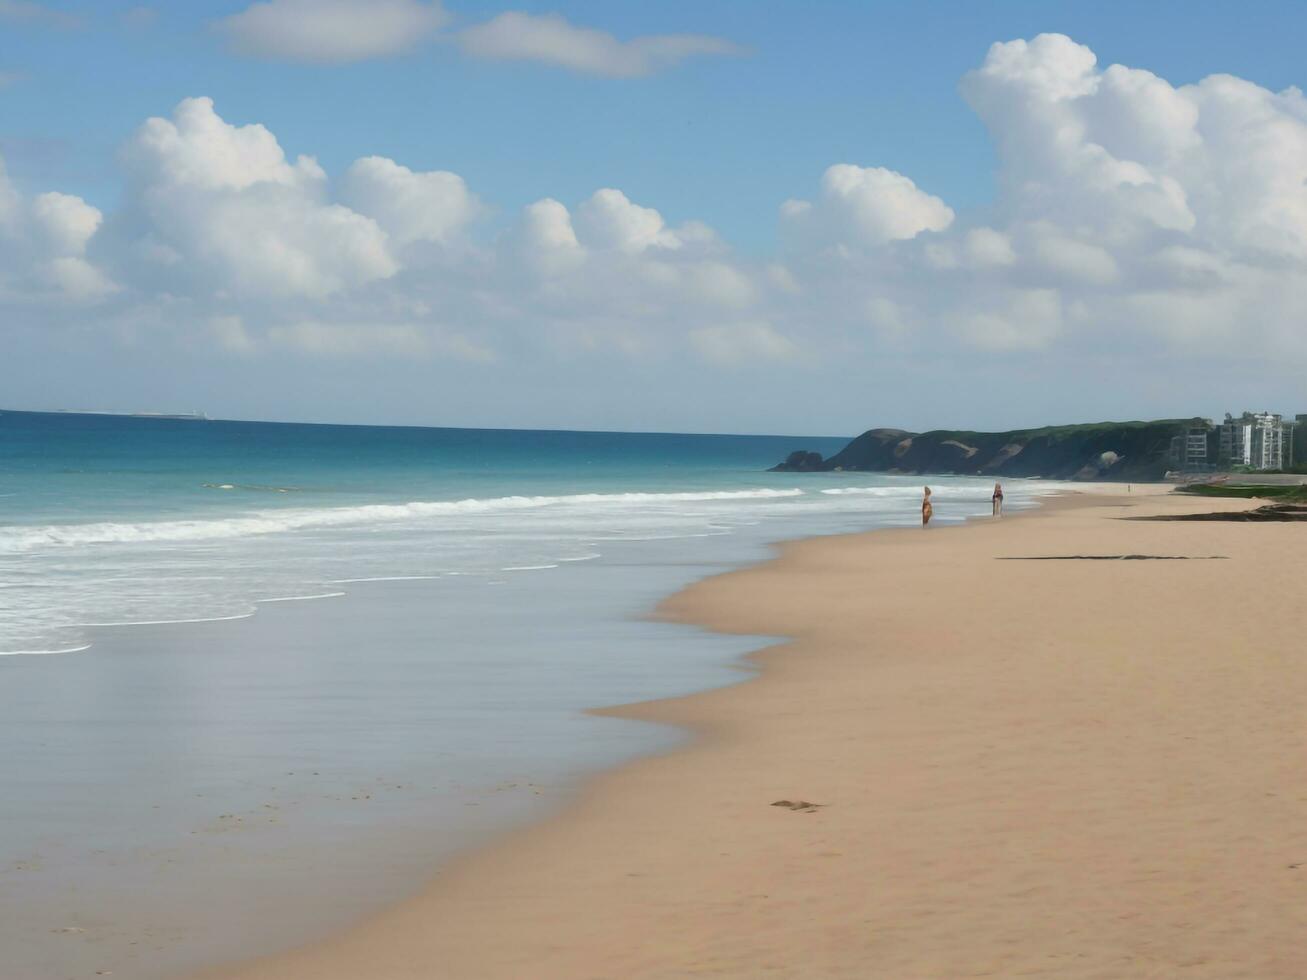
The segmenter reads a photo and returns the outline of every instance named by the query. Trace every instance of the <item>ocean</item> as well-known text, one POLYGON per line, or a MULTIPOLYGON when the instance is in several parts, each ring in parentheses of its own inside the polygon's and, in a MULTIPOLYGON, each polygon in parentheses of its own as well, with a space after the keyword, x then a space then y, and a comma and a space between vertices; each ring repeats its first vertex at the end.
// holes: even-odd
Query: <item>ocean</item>
MULTIPOLYGON (((101 970, 148 979, 306 939, 410 893, 456 853, 562 805, 586 775, 681 741, 681 732, 586 714, 586 708, 697 691, 744 678, 739 658, 767 638, 723 637, 644 618, 660 598, 699 578, 765 558, 775 540, 917 523, 921 478, 851 473, 779 474, 765 471, 796 448, 830 454, 847 442, 839 438, 336 426, 3 411, 0 415, 0 735, 7 749, 0 766, 0 943, 16 977, 60 977, 101 970)), ((931 477, 939 523, 989 512, 990 479, 931 477)), ((1055 484, 1009 481, 1007 507, 1028 507, 1055 484)))

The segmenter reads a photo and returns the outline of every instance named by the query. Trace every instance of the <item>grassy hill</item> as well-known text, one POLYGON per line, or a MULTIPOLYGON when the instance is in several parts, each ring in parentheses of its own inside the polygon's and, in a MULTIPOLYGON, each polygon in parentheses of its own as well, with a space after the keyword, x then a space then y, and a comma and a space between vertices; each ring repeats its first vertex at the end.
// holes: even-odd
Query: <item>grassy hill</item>
POLYGON ((796 453, 775 468, 779 471, 846 470, 922 474, 928 473, 1036 477, 1060 479, 1142 481, 1160 479, 1169 467, 1168 455, 1172 437, 1181 433, 1191 420, 1108 422, 994 432, 962 430, 934 430, 918 434, 896 429, 871 429, 856 438, 842 450, 825 460, 812 453, 796 453))

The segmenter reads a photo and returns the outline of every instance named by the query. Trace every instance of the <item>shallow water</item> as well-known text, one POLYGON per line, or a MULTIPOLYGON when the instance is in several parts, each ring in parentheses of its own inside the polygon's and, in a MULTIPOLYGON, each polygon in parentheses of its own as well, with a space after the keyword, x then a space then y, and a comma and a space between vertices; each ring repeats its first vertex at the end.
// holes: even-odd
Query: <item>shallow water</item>
MULTIPOLYGON (((11 649, 86 649, 72 654, 0 657, 0 734, 9 750, 0 763, 0 946, 12 977, 167 976, 200 964, 302 941, 413 891, 456 852, 561 804, 587 773, 679 743, 681 732, 585 714, 584 708, 689 692, 740 679, 739 657, 764 639, 720 636, 640 618, 662 597, 698 578, 766 557, 770 540, 915 522, 920 480, 851 474, 781 475, 761 471, 792 448, 830 449, 819 441, 569 434, 511 435, 479 455, 460 433, 441 457, 439 430, 346 430, 336 444, 321 433, 214 432, 215 423, 116 421, 165 427, 165 437, 115 440, 96 418, 100 438, 51 436, 40 416, 19 453, 9 414, 8 447, 0 499, 0 605, 11 649), (300 486, 289 492, 210 489, 215 486, 300 486), (97 626, 157 619, 196 619, 200 622, 97 626), (241 436, 246 456, 223 447, 241 436)), ((988 480, 932 479, 942 522, 988 511, 988 480)), ((1011 483, 1008 506, 1026 505, 1049 486, 1011 483)))

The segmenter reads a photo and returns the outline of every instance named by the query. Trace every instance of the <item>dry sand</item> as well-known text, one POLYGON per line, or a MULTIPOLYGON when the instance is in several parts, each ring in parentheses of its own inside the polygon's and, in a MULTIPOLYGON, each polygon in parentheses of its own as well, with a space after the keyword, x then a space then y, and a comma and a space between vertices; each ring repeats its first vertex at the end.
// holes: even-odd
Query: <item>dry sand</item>
POLYGON ((1307 659, 1303 648, 1307 524, 1123 522, 1126 515, 1248 506, 1147 494, 1066 497, 1033 515, 971 525, 810 540, 786 546, 777 561, 702 582, 668 601, 661 614, 723 630, 794 637, 756 656, 762 676, 745 685, 619 712, 689 726, 705 736, 687 750, 639 762, 598 780, 566 814, 452 866, 425 893, 329 941, 206 977, 228 980, 376 980, 720 977, 963 978, 1303 978, 1307 973, 1307 659), (1183 556, 1191 560, 996 560, 1003 558, 1126 554, 1183 556), (771 805, 779 799, 822 804, 806 811, 771 805))

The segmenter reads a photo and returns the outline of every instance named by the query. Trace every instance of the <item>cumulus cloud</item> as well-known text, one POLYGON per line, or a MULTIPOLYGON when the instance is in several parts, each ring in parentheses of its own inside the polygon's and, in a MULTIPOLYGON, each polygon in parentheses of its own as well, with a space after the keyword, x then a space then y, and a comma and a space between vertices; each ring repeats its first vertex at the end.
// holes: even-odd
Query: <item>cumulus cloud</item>
POLYGON ((439 3, 414 0, 266 0, 214 23, 214 29, 223 35, 234 52, 245 56, 313 63, 345 63, 399 54, 409 51, 440 28, 448 19, 439 3))
POLYGON ((605 188, 597 191, 578 209, 576 220, 580 240, 590 247, 631 253, 640 252, 652 247, 667 249, 679 249, 682 243, 679 237, 666 226, 660 213, 654 209, 634 204, 620 190, 605 188))
POLYGON ((1092 50, 1060 34, 993 44, 981 65, 962 79, 961 92, 985 123, 998 150, 1000 194, 981 224, 955 220, 951 208, 917 188, 908 177, 875 168, 843 166, 827 171, 818 199, 785 203, 781 220, 796 247, 792 263, 807 294, 817 285, 828 300, 869 311, 879 335, 901 343, 915 331, 933 341, 942 334, 991 352, 1078 347, 1102 350, 1105 342, 1135 349, 1151 344, 1160 351, 1189 339, 1206 344, 1220 335, 1216 323, 1299 354, 1304 342, 1283 327, 1307 293, 1307 103, 1296 88, 1276 94, 1244 80, 1218 75, 1178 88, 1147 70, 1115 65, 1100 67, 1092 50))
POLYGON ((1042 35, 1029 42, 1019 40, 993 45, 983 65, 963 78, 962 91, 995 136, 1003 161, 1002 176, 1009 206, 1027 217, 1093 226, 1097 234, 1118 238, 1137 237, 1163 229, 1187 231, 1195 224, 1181 174, 1171 172, 1186 151, 1200 147, 1195 128, 1197 115, 1187 95, 1146 72, 1132 72, 1119 66, 1100 73, 1093 52, 1062 35, 1042 35))
POLYGON ((234 126, 221 118, 208 98, 194 98, 180 102, 171 119, 151 118, 139 129, 124 153, 134 180, 138 218, 149 227, 149 251, 167 265, 188 269, 194 286, 244 293, 322 297, 393 275, 399 270, 388 237, 376 220, 326 199, 326 175, 312 158, 303 155, 290 163, 273 135, 261 125, 234 126))
POLYGON ((859 246, 879 246, 891 241, 910 239, 925 231, 941 231, 953 223, 954 213, 942 200, 919 189, 911 179, 899 173, 880 167, 865 168, 849 164, 837 164, 827 169, 821 180, 821 194, 816 203, 791 200, 782 205, 782 218, 805 236, 859 246))
POLYGON ((533 274, 546 277, 554 277, 578 270, 586 261, 586 252, 579 241, 567 206, 554 199, 548 198, 530 204, 524 209, 517 228, 506 239, 510 252, 533 274))
POLYGON ((1307 102, 1296 88, 1276 94, 1244 80, 1218 75, 1179 88, 1146 70, 1113 65, 1101 70, 1092 51, 1060 34, 994 44, 981 66, 964 78, 961 91, 989 128, 999 152, 1001 193, 994 232, 1010 243, 1011 256, 989 282, 1009 290, 1004 309, 975 312, 965 332, 969 338, 1012 336, 996 325, 1026 323, 1026 342, 1048 346, 1067 335, 1069 325, 1057 322, 1050 296, 1028 289, 1055 289, 1064 307, 1079 309, 1099 329, 1158 335, 1174 342, 1195 319, 1193 298, 1200 293, 1218 310, 1238 290, 1247 309, 1286 311, 1288 298, 1302 296, 1307 255, 1307 102), (1273 269, 1278 286, 1268 294, 1261 273, 1273 269))
POLYGON ((345 174, 344 200, 358 212, 373 217, 398 243, 407 244, 417 241, 448 242, 481 213, 481 204, 459 175, 446 171, 415 172, 386 158, 373 156, 357 160, 345 174))
POLYGON ((61 298, 78 302, 93 303, 111 296, 120 291, 120 287, 100 269, 80 257, 74 256, 60 256, 51 260, 39 269, 40 275, 61 298))
POLYGON ((1144 69, 1099 65, 1092 51, 1058 34, 996 44, 961 84, 998 150, 997 198, 976 212, 958 210, 908 176, 867 161, 836 163, 813 177, 814 192, 780 205, 781 255, 744 256, 701 221, 667 220, 675 201, 649 201, 610 185, 575 197, 544 197, 492 224, 472 176, 369 155, 329 176, 312 156, 290 154, 264 125, 224 120, 209 99, 185 99, 170 115, 145 121, 124 147, 125 203, 108 215, 54 188, 17 188, 0 172, 0 313, 13 309, 98 310, 103 322, 193 332, 194 342, 232 355, 440 362, 524 358, 561 365, 605 356, 779 375, 791 364, 852 368, 954 357, 972 366, 1059 355, 1071 362, 1127 351, 1130 365, 1167 365, 1178 350, 1192 359, 1237 337, 1279 368, 1307 361, 1301 311, 1307 308, 1307 100, 1295 89, 1277 93, 1226 75, 1178 87, 1144 69))
POLYGON ((459 32, 457 38, 462 49, 472 56, 498 60, 534 62, 568 69, 579 73, 618 78, 644 76, 675 65, 692 56, 739 54, 740 48, 725 39, 701 35, 687 34, 642 36, 623 42, 605 31, 573 25, 559 14, 535 15, 511 10, 459 32))
POLYGON ((83 254, 87 243, 98 229, 102 220, 102 213, 78 197, 57 192, 47 192, 37 196, 32 203, 31 211, 34 228, 45 247, 56 255, 75 256, 83 254))
POLYGON ((261 183, 295 186, 321 179, 324 175, 312 157, 300 156, 294 164, 288 162, 274 135, 261 124, 235 126, 227 123, 216 113, 213 101, 208 98, 187 98, 177 105, 171 119, 151 117, 140 127, 126 151, 128 158, 148 184, 191 187, 200 190, 242 190, 261 183))
POLYGON ((57 304, 94 302, 116 293, 120 288, 104 271, 84 259, 87 246, 100 227, 103 217, 101 212, 78 197, 58 192, 44 192, 29 198, 20 193, 8 177, 4 161, 0 156, 0 296, 27 303, 53 302, 57 304))

